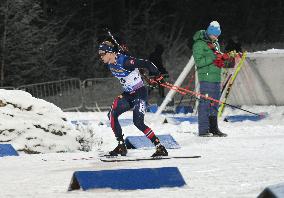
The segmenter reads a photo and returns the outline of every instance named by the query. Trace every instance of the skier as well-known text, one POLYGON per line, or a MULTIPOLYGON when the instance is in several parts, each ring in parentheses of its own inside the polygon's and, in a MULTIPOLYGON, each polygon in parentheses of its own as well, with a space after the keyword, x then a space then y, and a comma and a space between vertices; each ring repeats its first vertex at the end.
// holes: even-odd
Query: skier
MULTIPOLYGON (((193 56, 197 66, 197 69, 200 86, 200 94, 206 95, 215 99, 219 100, 221 92, 220 90, 221 74, 221 68, 225 67, 225 62, 230 59, 229 54, 223 54, 220 50, 218 41, 218 37, 221 33, 220 24, 216 21, 212 21, 206 30, 200 30, 196 32, 193 38, 194 42, 193 47, 193 56)), ((199 136, 204 137, 213 136, 224 137, 228 135, 221 132, 218 127, 217 117, 218 111, 218 104, 205 99, 201 99, 198 108, 198 124, 199 136)))
POLYGON ((124 91, 122 94, 115 98, 111 108, 109 116, 111 124, 112 129, 118 142, 118 146, 113 150, 109 152, 109 155, 114 156, 120 155, 124 157, 127 153, 127 149, 124 140, 121 127, 118 121, 118 117, 123 113, 133 108, 133 121, 135 126, 146 135, 147 138, 156 146, 156 150, 152 157, 163 156, 167 156, 168 152, 154 133, 152 129, 145 125, 144 120, 146 105, 147 95, 147 91, 145 87, 138 68, 145 68, 149 70, 149 72, 154 73, 155 77, 151 78, 150 82, 155 85, 159 84, 163 82, 163 77, 159 71, 153 63, 147 60, 139 59, 118 52, 114 44, 109 41, 103 41, 99 46, 99 55, 104 64, 107 64, 108 69, 112 72, 113 76, 119 79, 124 91))

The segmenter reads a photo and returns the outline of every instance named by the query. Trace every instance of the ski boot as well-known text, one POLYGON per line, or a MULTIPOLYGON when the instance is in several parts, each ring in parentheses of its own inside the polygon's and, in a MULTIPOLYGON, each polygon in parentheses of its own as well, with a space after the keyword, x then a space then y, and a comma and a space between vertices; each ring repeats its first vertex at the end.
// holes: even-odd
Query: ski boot
POLYGON ((214 131, 211 131, 211 132, 213 135, 213 137, 227 137, 227 134, 222 132, 218 129, 214 131))
POLYGON ((217 116, 209 116, 209 133, 212 133, 214 137, 225 137, 228 135, 224 133, 219 130, 217 120, 217 116))
POLYGON ((213 134, 211 132, 207 131, 204 133, 199 133, 199 135, 197 136, 202 137, 213 137, 213 134))
POLYGON ((119 141, 118 146, 113 150, 109 152, 109 155, 112 156, 116 156, 120 155, 122 156, 126 156, 127 152, 127 149, 125 144, 124 141, 119 141))
POLYGON ((156 152, 150 157, 168 156, 168 153, 166 149, 163 145, 159 144, 157 145, 156 146, 156 152))

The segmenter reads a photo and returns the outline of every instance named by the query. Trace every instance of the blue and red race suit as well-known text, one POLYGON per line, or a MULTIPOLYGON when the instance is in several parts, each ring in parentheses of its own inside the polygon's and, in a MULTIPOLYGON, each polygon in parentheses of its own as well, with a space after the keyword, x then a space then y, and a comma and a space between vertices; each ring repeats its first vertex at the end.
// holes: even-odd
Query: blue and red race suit
POLYGON ((152 130, 144 124, 144 118, 146 107, 147 95, 147 91, 145 87, 138 68, 145 68, 149 70, 149 72, 159 75, 160 73, 159 71, 153 63, 147 60, 134 58, 127 55, 121 54, 117 54, 116 60, 116 64, 108 64, 107 66, 114 76, 119 79, 124 91, 120 96, 116 97, 112 105, 109 116, 111 124, 112 129, 118 141, 123 141, 123 136, 121 127, 118 121, 118 117, 123 113, 133 108, 133 121, 134 125, 146 135, 155 145, 159 143, 159 141, 152 130))

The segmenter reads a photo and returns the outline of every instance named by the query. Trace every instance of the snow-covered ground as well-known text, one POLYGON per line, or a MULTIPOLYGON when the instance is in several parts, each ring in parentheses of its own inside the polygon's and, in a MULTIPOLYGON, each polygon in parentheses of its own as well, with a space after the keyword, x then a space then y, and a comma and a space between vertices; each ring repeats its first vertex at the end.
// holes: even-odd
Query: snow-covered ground
POLYGON ((9 142, 13 145, 15 149, 25 151, 31 153, 65 152, 75 151, 79 149, 80 145, 78 141, 76 141, 76 137, 80 136, 80 131, 74 129, 68 122, 65 113, 58 107, 53 104, 43 100, 32 97, 29 93, 19 90, 8 90, 0 89, 0 142, 9 142))
MULTIPOLYGON (((265 107, 254 107, 244 106, 244 108, 254 112, 269 112, 269 117, 257 122, 248 121, 231 123, 220 121, 219 124, 222 131, 228 134, 227 138, 218 138, 214 137, 206 138, 196 137, 197 125, 187 122, 162 124, 150 112, 146 115, 149 126, 158 134, 171 134, 183 148, 169 150, 169 155, 199 155, 203 157, 196 159, 187 159, 152 161, 105 163, 98 160, 98 154, 108 151, 117 145, 111 129, 107 123, 107 112, 93 113, 66 113, 66 117, 70 120, 88 120, 89 126, 95 132, 92 152, 58 153, 52 153, 28 155, 20 152, 20 156, 0 158, 0 197, 34 197, 38 198, 65 197, 122 197, 126 198, 139 197, 214 197, 218 198, 239 197, 256 197, 267 186, 284 182, 284 107, 269 106, 265 107), (106 189, 83 191, 79 190, 67 192, 73 172, 80 170, 100 170, 134 168, 166 167, 177 166, 185 179, 187 185, 181 188, 166 188, 150 190, 121 191, 106 189), (71 160, 91 156, 95 157, 91 160, 71 160)), ((124 125, 123 130, 126 135, 143 135, 132 125, 124 125)), ((136 156, 150 156, 154 150, 141 150, 133 151, 129 150, 129 155, 136 156)), ((240 111, 226 110, 225 115, 244 114, 240 111)), ((121 119, 130 119, 132 115, 131 111, 121 115, 121 119)), ((2 124, 7 120, 1 120, 2 124)))

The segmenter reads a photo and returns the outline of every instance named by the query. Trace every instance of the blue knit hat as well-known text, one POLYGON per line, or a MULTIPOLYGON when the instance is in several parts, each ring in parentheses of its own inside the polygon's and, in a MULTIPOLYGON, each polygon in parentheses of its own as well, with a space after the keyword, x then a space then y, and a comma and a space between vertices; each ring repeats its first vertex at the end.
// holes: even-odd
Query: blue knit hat
POLYGON ((108 41, 106 41, 102 42, 99 46, 99 53, 102 52, 115 52, 115 48, 113 44, 112 43, 108 41))
POLYGON ((221 34, 221 31, 219 23, 216 21, 212 21, 208 27, 206 31, 207 33, 207 35, 211 35, 218 36, 221 34))

